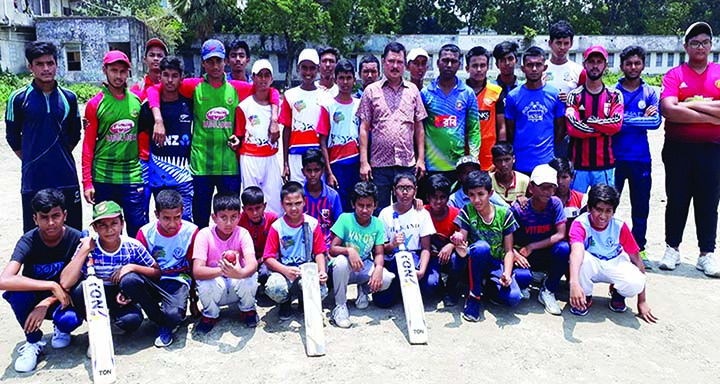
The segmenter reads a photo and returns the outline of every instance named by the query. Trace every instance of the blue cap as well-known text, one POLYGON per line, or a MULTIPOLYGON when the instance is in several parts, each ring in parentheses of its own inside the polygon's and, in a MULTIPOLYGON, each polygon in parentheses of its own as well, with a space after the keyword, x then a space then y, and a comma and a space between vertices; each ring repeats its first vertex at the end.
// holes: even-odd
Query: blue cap
POLYGON ((201 51, 202 60, 206 60, 212 57, 218 57, 224 60, 226 55, 225 50, 223 43, 218 40, 211 39, 204 42, 202 46, 201 51))

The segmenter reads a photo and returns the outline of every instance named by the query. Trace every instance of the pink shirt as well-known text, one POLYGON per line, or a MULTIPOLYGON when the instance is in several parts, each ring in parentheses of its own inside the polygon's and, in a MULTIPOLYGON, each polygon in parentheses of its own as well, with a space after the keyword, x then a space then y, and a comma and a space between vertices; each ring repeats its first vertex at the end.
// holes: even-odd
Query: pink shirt
POLYGON ((590 220, 590 214, 586 212, 582 214, 572 223, 569 235, 571 245, 577 243, 582 243, 587 251, 597 258, 604 260, 610 260, 620 255, 623 251, 628 254, 638 254, 640 250, 631 232, 626 223, 614 216, 610 221, 607 227, 602 230, 598 230, 592 227, 590 220))
POLYGON ((231 250, 237 250, 240 254, 239 260, 242 260, 247 255, 255 259, 255 251, 252 238, 246 229, 238 226, 234 228, 233 232, 227 240, 221 240, 218 236, 216 230, 217 226, 213 224, 211 227, 207 227, 200 230, 196 237, 192 256, 194 260, 205 260, 208 267, 217 267, 224 251, 231 250))

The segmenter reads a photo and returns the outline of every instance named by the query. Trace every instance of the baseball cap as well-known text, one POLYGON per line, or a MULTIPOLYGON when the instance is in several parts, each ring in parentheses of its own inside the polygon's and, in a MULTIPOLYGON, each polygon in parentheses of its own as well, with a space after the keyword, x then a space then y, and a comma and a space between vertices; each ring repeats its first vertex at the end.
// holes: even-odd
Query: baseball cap
POLYGON ((148 49, 152 47, 159 47, 163 49, 166 54, 168 51, 168 49, 165 43, 161 40, 157 38, 151 38, 146 42, 145 47, 145 51, 147 54, 148 49))
POLYGON ((130 69, 131 64, 126 54, 121 51, 112 50, 107 52, 103 60, 103 66, 108 65, 119 61, 123 62, 127 64, 130 69))
POLYGON ((218 40, 214 39, 209 39, 202 44, 201 50, 201 54, 202 60, 206 60, 212 57, 217 57, 221 59, 225 59, 226 55, 225 48, 222 42, 218 40))
POLYGON ((271 76, 273 76, 273 71, 271 63, 267 60, 265 59, 256 60, 252 67, 251 74, 253 75, 257 75, 261 70, 265 69, 269 70, 271 76))
POLYGON ((548 164, 540 164, 533 169, 531 176, 530 181, 539 186, 544 183, 549 183, 557 187, 557 171, 548 164))
POLYGON ((456 168, 460 168, 459 167, 464 165, 471 164, 476 165, 478 169, 482 169, 480 163, 477 158, 474 157, 469 155, 467 155, 462 157, 458 160, 456 164, 456 168))
POLYGON ((118 217, 122 215, 122 209, 116 202, 112 201, 103 201, 99 203, 94 205, 93 210, 93 219, 91 224, 93 224, 100 220, 118 217))
POLYGON ((712 30, 709 24, 705 22, 695 22, 686 29, 684 36, 684 42, 687 43, 689 39, 703 33, 709 35, 711 39, 713 37, 712 30))
POLYGON ((320 61, 319 56, 316 50, 311 48, 307 48, 302 51, 298 57, 297 63, 299 64, 303 61, 309 61, 316 65, 319 65, 320 61))
POLYGON ((421 48, 414 48, 412 49, 411 49, 407 56, 407 61, 409 62, 414 61, 417 57, 422 56, 424 56, 429 59, 429 55, 425 49, 421 48))
POLYGON ((590 55, 595 54, 601 54, 606 61, 607 61, 608 57, 608 54, 605 48, 601 46, 597 45, 587 48, 584 54, 584 60, 587 60, 590 55))

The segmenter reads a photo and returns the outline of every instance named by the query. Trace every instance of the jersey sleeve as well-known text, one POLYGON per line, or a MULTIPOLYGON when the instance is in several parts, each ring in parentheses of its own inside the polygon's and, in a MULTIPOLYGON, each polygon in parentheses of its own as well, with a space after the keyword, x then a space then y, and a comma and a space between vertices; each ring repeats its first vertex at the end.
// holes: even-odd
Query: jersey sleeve
POLYGON ((502 97, 498 99, 498 103, 502 102, 505 104, 504 111, 505 118, 509 120, 516 120, 517 116, 517 111, 515 102, 513 98, 509 93, 504 99, 502 97))
POLYGON ((619 238, 619 242, 623 248, 624 251, 628 254, 638 254, 640 251, 640 249, 632 233, 627 224, 623 222, 621 229, 619 238))
POLYGON ((591 116, 586 119, 586 124, 596 131, 608 135, 613 135, 621 130, 623 121, 624 110, 624 106, 622 94, 616 90, 610 91, 606 90, 608 101, 610 105, 608 116, 606 117, 591 116))
POLYGON ((669 97, 674 97, 678 98, 678 102, 683 100, 679 100, 679 87, 681 80, 679 73, 680 73, 679 69, 672 69, 663 77, 662 84, 662 91, 660 99, 663 99, 669 97))
POLYGON ((249 232, 244 228, 240 227, 239 229, 240 231, 239 238, 242 250, 241 249, 243 256, 250 255, 254 259, 256 255, 255 254, 254 242, 249 232))
POLYGON ((332 206, 333 216, 332 220, 335 222, 339 219, 341 214, 343 213, 342 203, 339 195, 336 190, 332 197, 332 203, 331 201, 332 206))
POLYGON ((292 111, 290 106, 286 98, 284 98, 280 108, 280 114, 279 112, 278 122, 284 126, 289 127, 292 125, 292 111))
POLYGON ((330 230, 333 235, 338 238, 342 240, 343 244, 345 241, 345 237, 347 233, 347 215, 340 215, 339 217, 332 226, 330 230))
POLYGON ((580 243, 584 245, 585 240, 586 236, 586 231, 584 227, 580 221, 576 219, 572 224, 569 233, 570 244, 580 243))
POLYGON ((327 245, 325 241, 325 238, 322 232, 320 225, 316 225, 313 231, 312 238, 313 236, 313 256, 318 254, 327 252, 327 245))
POLYGON ((376 231, 375 229, 374 244, 375 246, 379 245, 383 245, 385 242, 385 231, 384 227, 380 221, 378 220, 373 220, 374 218, 371 219, 375 224, 376 231))
POLYGON ((149 249, 148 242, 143 230, 143 228, 140 228, 137 233, 136 238, 146 249, 149 249))
POLYGON ((567 97, 565 114, 567 131, 569 136, 582 139, 583 138, 599 137, 601 133, 598 132, 583 121, 580 117, 579 108, 579 104, 581 101, 580 92, 584 92, 581 89, 577 89, 569 93, 567 97))
POLYGON ((478 103, 473 91, 468 90, 468 106, 466 109, 465 124, 466 136, 466 140, 469 147, 469 154, 475 158, 478 158, 481 144, 481 138, 479 114, 478 103))
POLYGON ((273 258, 277 259, 279 254, 279 234, 273 225, 270 227, 266 241, 265 248, 263 254, 263 260, 273 258))
POLYGON ((420 237, 424 237, 432 235, 436 233, 436 230, 431 217, 428 211, 423 209, 419 212, 420 228, 420 237))
POLYGON ((511 209, 505 209, 505 214, 503 226, 503 236, 506 236, 514 232, 518 227, 517 221, 515 219, 511 209))
POLYGON ((85 132, 81 157, 82 181, 84 190, 93 189, 92 178, 92 166, 97 137, 98 127, 97 112, 97 108, 103 97, 103 93, 101 92, 88 102, 85 112, 85 117, 88 122, 85 132))
POLYGON ((496 115, 505 115, 506 107, 506 103, 504 98, 500 97, 496 101, 495 105, 495 109, 496 115))
POLYGON ((133 259, 133 263, 144 266, 150 267, 156 263, 155 259, 151 256, 147 249, 141 244, 132 244, 134 256, 133 259))
POLYGON ((319 121, 316 130, 317 133, 324 136, 329 136, 330 128, 330 119, 328 110, 325 106, 321 106, 319 121))
POLYGON ((549 201, 552 205, 555 212, 554 218, 554 222, 556 225, 567 221, 567 219, 562 203, 559 198, 554 198, 549 201))
POLYGON ((210 230, 209 229, 205 230, 201 230, 195 237, 195 240, 192 253, 192 260, 200 260, 207 261, 208 257, 209 249, 209 241, 208 237, 211 236, 210 230))
POLYGON ((6 140, 13 151, 18 151, 22 149, 22 122, 21 124, 22 116, 22 101, 24 98, 20 96, 24 94, 25 87, 13 92, 8 99, 6 110, 6 140))
POLYGON ((239 137, 244 137, 246 134, 246 118, 244 112, 240 106, 239 105, 236 109, 236 120, 235 135, 239 137))
POLYGON ((147 134, 152 134, 154 125, 154 118, 150 109, 149 103, 147 101, 142 104, 138 121, 138 131, 147 134))

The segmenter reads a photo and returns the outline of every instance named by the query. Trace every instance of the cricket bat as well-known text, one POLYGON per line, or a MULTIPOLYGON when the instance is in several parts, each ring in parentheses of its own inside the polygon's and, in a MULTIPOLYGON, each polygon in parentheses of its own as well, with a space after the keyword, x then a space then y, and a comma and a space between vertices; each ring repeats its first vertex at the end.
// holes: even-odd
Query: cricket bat
MULTIPOLYGON (((397 265, 398 275, 401 291, 408 332, 408 339, 411 344, 427 344, 428 340, 427 329, 424 316, 424 305, 422 299, 413 256, 406 248, 405 243, 399 245, 399 252, 395 253, 395 261, 397 265)), ((393 212, 393 226, 396 232, 400 231, 399 222, 399 213, 393 212)))
POLYGON ((110 314, 102 280, 96 277, 91 257, 88 261, 87 272, 88 276, 83 283, 83 289, 86 311, 86 315, 89 331, 88 330, 93 376, 93 383, 98 384, 111 383, 115 381, 116 377, 113 343, 110 324, 110 314))
POLYGON ((317 266, 315 262, 308 262, 300 265, 301 273, 304 312, 306 343, 306 352, 308 356, 321 356, 325 355, 325 339, 323 327, 324 327, 322 311, 322 304, 317 266))

